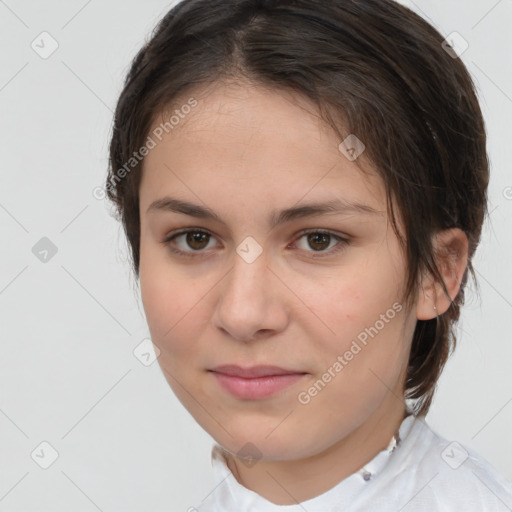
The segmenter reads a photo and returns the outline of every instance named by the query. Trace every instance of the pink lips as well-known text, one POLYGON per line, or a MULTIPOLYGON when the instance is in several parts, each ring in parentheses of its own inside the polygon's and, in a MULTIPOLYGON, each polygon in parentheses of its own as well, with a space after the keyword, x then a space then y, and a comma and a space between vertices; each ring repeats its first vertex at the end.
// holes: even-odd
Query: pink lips
POLYGON ((299 372, 292 370, 287 370, 274 366, 256 366, 245 369, 235 365, 223 365, 210 370, 221 386, 227 391, 238 398, 253 400, 266 398, 291 385, 305 375, 305 372, 299 372))

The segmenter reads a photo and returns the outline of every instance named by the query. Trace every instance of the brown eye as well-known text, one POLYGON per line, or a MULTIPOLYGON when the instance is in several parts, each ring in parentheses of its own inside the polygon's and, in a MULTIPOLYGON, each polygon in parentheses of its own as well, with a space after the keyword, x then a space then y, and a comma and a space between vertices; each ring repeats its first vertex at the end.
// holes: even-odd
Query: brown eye
POLYGON ((192 257, 206 255, 209 251, 206 250, 212 247, 210 242, 214 241, 213 235, 205 231, 197 229, 189 229, 187 230, 183 230, 169 234, 162 242, 170 251, 183 256, 188 256, 192 257))
POLYGON ((186 236, 186 242, 190 248, 196 250, 200 250, 206 247, 209 240, 210 235, 206 233, 197 231, 196 233, 192 231, 185 234, 186 236))
POLYGON ((312 233, 307 235, 308 239, 308 243, 310 247, 316 251, 320 251, 326 249, 329 245, 331 237, 329 234, 321 233, 312 233))
POLYGON ((328 231, 316 230, 311 230, 306 232, 302 232, 301 236, 297 240, 294 245, 298 248, 314 257, 330 256, 345 248, 349 243, 349 239, 328 231))

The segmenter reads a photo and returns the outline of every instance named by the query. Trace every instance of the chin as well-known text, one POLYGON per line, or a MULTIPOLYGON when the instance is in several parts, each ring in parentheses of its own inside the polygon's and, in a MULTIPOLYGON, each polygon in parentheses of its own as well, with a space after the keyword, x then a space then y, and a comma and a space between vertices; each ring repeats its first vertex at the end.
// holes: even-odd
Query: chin
POLYGON ((298 438, 293 436, 284 429, 278 433, 279 427, 268 436, 272 429, 262 428, 261 431, 256 431, 254 425, 250 430, 254 433, 248 434, 249 429, 241 429, 238 431, 228 428, 231 436, 224 431, 208 432, 221 447, 234 456, 241 459, 266 460, 266 461, 289 460, 293 460, 313 455, 314 449, 310 454, 308 449, 304 444, 304 439, 302 435, 298 438))

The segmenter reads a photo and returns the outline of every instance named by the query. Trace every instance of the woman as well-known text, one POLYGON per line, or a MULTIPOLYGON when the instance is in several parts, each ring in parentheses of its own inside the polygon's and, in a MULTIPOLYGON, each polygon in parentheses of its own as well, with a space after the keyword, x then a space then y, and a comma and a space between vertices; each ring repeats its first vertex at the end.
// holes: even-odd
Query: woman
POLYGON ((198 423, 216 440, 211 454, 217 485, 196 509, 203 511, 388 510, 500 510, 512 507, 512 486, 479 455, 434 433, 425 421, 438 378, 455 342, 454 327, 459 317, 466 283, 487 210, 488 165, 484 122, 470 76, 453 47, 421 17, 390 0, 183 0, 164 17, 133 62, 117 105, 106 187, 125 229, 153 343, 158 349, 159 363, 170 386, 198 423))

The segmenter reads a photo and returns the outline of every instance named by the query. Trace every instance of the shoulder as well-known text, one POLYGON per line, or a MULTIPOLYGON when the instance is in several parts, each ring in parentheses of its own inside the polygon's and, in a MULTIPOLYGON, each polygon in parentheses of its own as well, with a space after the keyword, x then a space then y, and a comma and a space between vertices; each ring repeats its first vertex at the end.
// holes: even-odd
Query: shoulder
POLYGON ((413 510, 417 512, 425 510, 461 511, 503 511, 512 510, 512 484, 478 453, 458 442, 447 440, 432 429, 423 417, 416 417, 408 436, 404 441, 404 450, 399 470, 396 474, 399 480, 406 480, 409 484, 410 498, 402 510, 413 510))

